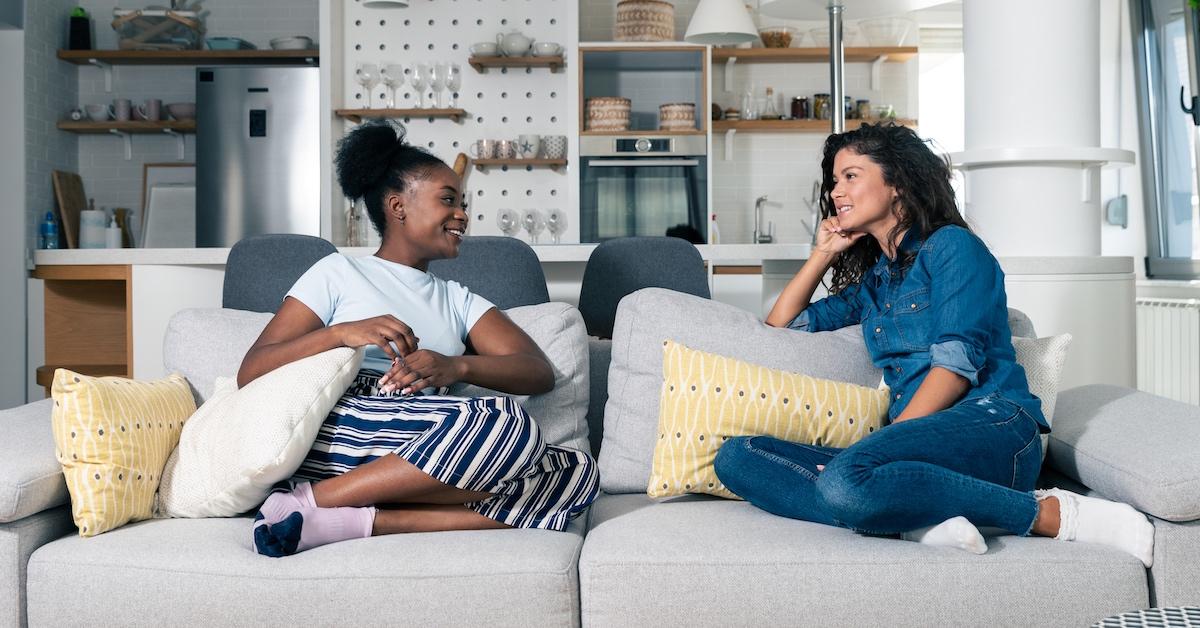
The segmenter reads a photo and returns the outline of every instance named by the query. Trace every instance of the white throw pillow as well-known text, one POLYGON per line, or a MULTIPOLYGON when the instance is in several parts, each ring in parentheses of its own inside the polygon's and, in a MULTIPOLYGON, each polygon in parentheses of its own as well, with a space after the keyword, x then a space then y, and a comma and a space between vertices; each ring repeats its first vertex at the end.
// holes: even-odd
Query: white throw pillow
MULTIPOLYGON (((1030 391, 1040 399, 1043 413, 1048 423, 1052 422, 1061 373, 1072 337, 1069 333, 1041 338, 1012 337, 1017 361, 1025 370, 1030 391)), ((1048 435, 1044 434, 1042 438, 1042 459, 1045 459, 1048 443, 1048 435)))
POLYGON ((179 444, 163 469, 156 510, 158 517, 227 517, 241 514, 261 504, 274 484, 292 476, 303 462, 325 418, 353 380, 362 362, 362 349, 336 348, 286 365, 265 374, 238 391, 234 380, 218 376, 212 396, 186 421, 179 444))

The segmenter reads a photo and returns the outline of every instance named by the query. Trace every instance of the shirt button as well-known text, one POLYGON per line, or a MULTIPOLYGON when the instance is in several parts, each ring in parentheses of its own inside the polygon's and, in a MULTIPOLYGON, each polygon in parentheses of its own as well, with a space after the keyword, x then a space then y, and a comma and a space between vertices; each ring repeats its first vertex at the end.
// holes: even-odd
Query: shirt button
POLYGON ((917 304, 916 303, 912 303, 910 306, 911 309, 915 309, 917 308, 917 304))
POLYGON ((885 303, 885 309, 890 309, 890 303, 885 303))
POLYGON ((882 330, 881 327, 876 327, 875 329, 875 333, 881 333, 882 330))
POLYGON ((899 400, 901 398, 902 394, 900 393, 896 393, 895 395, 895 399, 899 400))

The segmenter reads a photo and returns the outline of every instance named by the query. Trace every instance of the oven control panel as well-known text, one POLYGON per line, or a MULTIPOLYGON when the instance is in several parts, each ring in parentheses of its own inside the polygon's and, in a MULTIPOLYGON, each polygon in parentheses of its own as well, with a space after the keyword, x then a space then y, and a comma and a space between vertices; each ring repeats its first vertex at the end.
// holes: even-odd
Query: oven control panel
POLYGON ((644 138, 619 138, 615 140, 614 148, 616 153, 672 153, 672 140, 669 138, 644 138))

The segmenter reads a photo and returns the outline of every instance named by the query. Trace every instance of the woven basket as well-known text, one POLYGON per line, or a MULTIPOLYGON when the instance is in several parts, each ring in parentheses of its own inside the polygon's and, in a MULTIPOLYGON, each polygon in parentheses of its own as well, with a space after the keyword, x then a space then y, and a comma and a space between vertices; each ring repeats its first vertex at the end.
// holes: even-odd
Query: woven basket
POLYGON ((670 103, 659 106, 659 129, 668 131, 691 130, 695 129, 695 103, 670 103))
POLYGON ((630 123, 631 100, 627 98, 615 97, 597 97, 586 99, 586 131, 623 131, 628 130, 630 123))
POLYGON ((674 5, 663 0, 621 0, 617 4, 616 23, 614 37, 616 41, 640 42, 669 41, 675 40, 674 25, 674 5))

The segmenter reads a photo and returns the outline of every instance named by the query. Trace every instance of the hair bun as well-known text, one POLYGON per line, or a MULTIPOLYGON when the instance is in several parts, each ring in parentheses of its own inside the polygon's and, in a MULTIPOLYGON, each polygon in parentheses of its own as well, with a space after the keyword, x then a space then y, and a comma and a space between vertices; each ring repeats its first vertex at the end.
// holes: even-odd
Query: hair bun
POLYGON ((337 155, 335 159, 338 181, 346 198, 355 199, 363 198, 366 192, 385 181, 393 155, 404 146, 405 131, 403 127, 386 121, 377 121, 361 125, 352 131, 339 142, 337 155))

